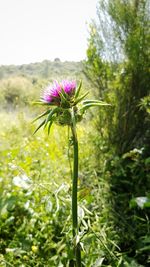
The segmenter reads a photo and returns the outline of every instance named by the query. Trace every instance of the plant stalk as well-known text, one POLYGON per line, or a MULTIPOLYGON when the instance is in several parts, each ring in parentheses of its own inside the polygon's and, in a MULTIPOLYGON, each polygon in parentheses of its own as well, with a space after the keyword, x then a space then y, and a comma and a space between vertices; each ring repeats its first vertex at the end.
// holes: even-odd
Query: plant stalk
POLYGON ((74 243, 75 245, 74 244, 75 261, 76 259, 75 266, 77 267, 81 267, 81 247, 79 242, 77 242, 78 230, 78 204, 77 200, 78 182, 78 142, 76 128, 76 124, 74 110, 72 107, 72 123, 71 127, 73 140, 73 164, 72 183, 72 227, 74 243))

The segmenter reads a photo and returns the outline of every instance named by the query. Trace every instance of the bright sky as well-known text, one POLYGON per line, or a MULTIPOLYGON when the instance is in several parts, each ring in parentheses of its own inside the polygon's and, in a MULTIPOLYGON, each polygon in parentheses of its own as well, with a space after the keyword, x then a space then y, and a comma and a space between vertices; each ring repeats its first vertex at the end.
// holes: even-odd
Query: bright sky
POLYGON ((88 30, 88 23, 95 17, 97 0, 0 0, 0 65, 5 64, 21 64, 41 61, 45 59, 52 60, 57 57, 64 61, 66 60, 71 61, 80 61, 86 57, 88 30))

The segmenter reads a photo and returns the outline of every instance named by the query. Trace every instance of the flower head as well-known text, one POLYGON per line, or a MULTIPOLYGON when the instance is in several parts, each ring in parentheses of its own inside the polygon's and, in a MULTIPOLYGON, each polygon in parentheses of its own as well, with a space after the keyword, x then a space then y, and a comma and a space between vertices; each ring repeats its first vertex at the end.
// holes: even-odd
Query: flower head
POLYGON ((79 85, 77 87, 76 81, 72 80, 64 80, 60 82, 55 81, 52 85, 47 87, 44 91, 42 95, 40 100, 41 104, 47 105, 47 107, 46 111, 38 116, 34 121, 38 120, 42 118, 43 118, 43 120, 37 128, 34 133, 35 133, 43 126, 48 128, 48 134, 49 134, 51 127, 53 123, 57 123, 60 125, 67 125, 72 127, 74 124, 82 120, 85 111, 91 107, 96 106, 105 106, 110 105, 100 100, 84 100, 88 93, 89 92, 86 92, 82 95, 80 95, 80 91, 82 86, 82 82, 80 81, 79 85))
POLYGON ((73 94, 76 88, 76 82, 74 81, 63 80, 61 83, 61 85, 66 94, 70 95, 73 94))
POLYGON ((46 103, 50 103, 57 99, 59 99, 59 92, 61 91, 61 87, 59 83, 56 81, 55 81, 52 86, 50 86, 46 87, 41 98, 42 101, 46 103))
POLYGON ((56 81, 51 85, 53 86, 49 86, 45 89, 41 98, 42 102, 49 104, 53 103, 54 104, 59 105, 61 100, 61 93, 64 93, 69 97, 73 96, 76 88, 76 82, 72 80, 72 81, 67 80, 63 80, 63 81, 59 83, 56 81))

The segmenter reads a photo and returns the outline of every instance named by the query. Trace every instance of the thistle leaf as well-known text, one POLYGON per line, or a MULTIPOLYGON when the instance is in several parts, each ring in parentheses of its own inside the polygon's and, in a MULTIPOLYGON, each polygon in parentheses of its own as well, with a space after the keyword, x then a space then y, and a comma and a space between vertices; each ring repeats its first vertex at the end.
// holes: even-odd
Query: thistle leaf
POLYGON ((75 100, 77 101, 74 102, 74 106, 75 105, 80 102, 86 97, 89 92, 87 92, 79 98, 75 100))
POLYGON ((105 103, 103 101, 99 100, 83 100, 82 104, 83 103, 84 104, 97 103, 105 103))
POLYGON ((34 135, 45 123, 46 119, 43 121, 42 122, 36 129, 33 134, 34 135))
POLYGON ((66 92, 62 93, 64 92, 59 92, 60 98, 61 96, 61 101, 65 103, 69 103, 69 102, 66 97, 68 96, 64 93, 66 92))
POLYGON ((112 105, 105 102, 101 101, 96 101, 92 100, 94 101, 87 100, 86 102, 86 100, 82 102, 83 106, 93 105, 102 106, 110 106, 112 105))
POLYGON ((53 121, 52 119, 49 123, 48 128, 48 136, 50 133, 50 131, 53 121))
POLYGON ((56 104, 52 102, 50 102, 48 103, 41 100, 42 101, 38 101, 32 102, 33 105, 37 105, 35 104, 41 105, 54 106, 56 104))
POLYGON ((79 95, 81 87, 82 87, 82 81, 80 81, 80 83, 75 93, 75 99, 77 99, 79 95))
POLYGON ((47 111, 43 113, 37 117, 32 121, 33 123, 39 119, 46 115, 51 111, 49 110, 47 110, 47 111))
POLYGON ((61 91, 58 93, 63 94, 63 95, 67 100, 68 95, 64 90, 63 86, 62 88, 61 86, 61 91))
POLYGON ((111 105, 104 102, 98 102, 96 103, 89 103, 85 105, 83 105, 83 107, 79 110, 82 112, 83 112, 87 109, 91 107, 98 106, 109 106, 111 105))
POLYGON ((45 128, 48 122, 51 121, 53 114, 57 113, 57 112, 59 108, 57 107, 52 110, 51 111, 48 116, 46 120, 45 119, 45 124, 44 128, 45 128))

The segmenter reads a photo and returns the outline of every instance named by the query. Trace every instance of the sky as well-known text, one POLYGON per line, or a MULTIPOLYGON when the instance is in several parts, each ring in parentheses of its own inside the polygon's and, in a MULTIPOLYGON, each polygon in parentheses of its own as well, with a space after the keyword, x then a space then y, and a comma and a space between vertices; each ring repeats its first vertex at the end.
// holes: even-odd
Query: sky
POLYGON ((15 65, 25 64, 33 62, 40 62, 46 59, 49 60, 53 60, 59 57, 61 61, 79 61, 86 58, 86 54, 88 33, 88 26, 91 21, 96 15, 96 8, 97 0, 0 0, 0 65, 17 64, 15 65))

